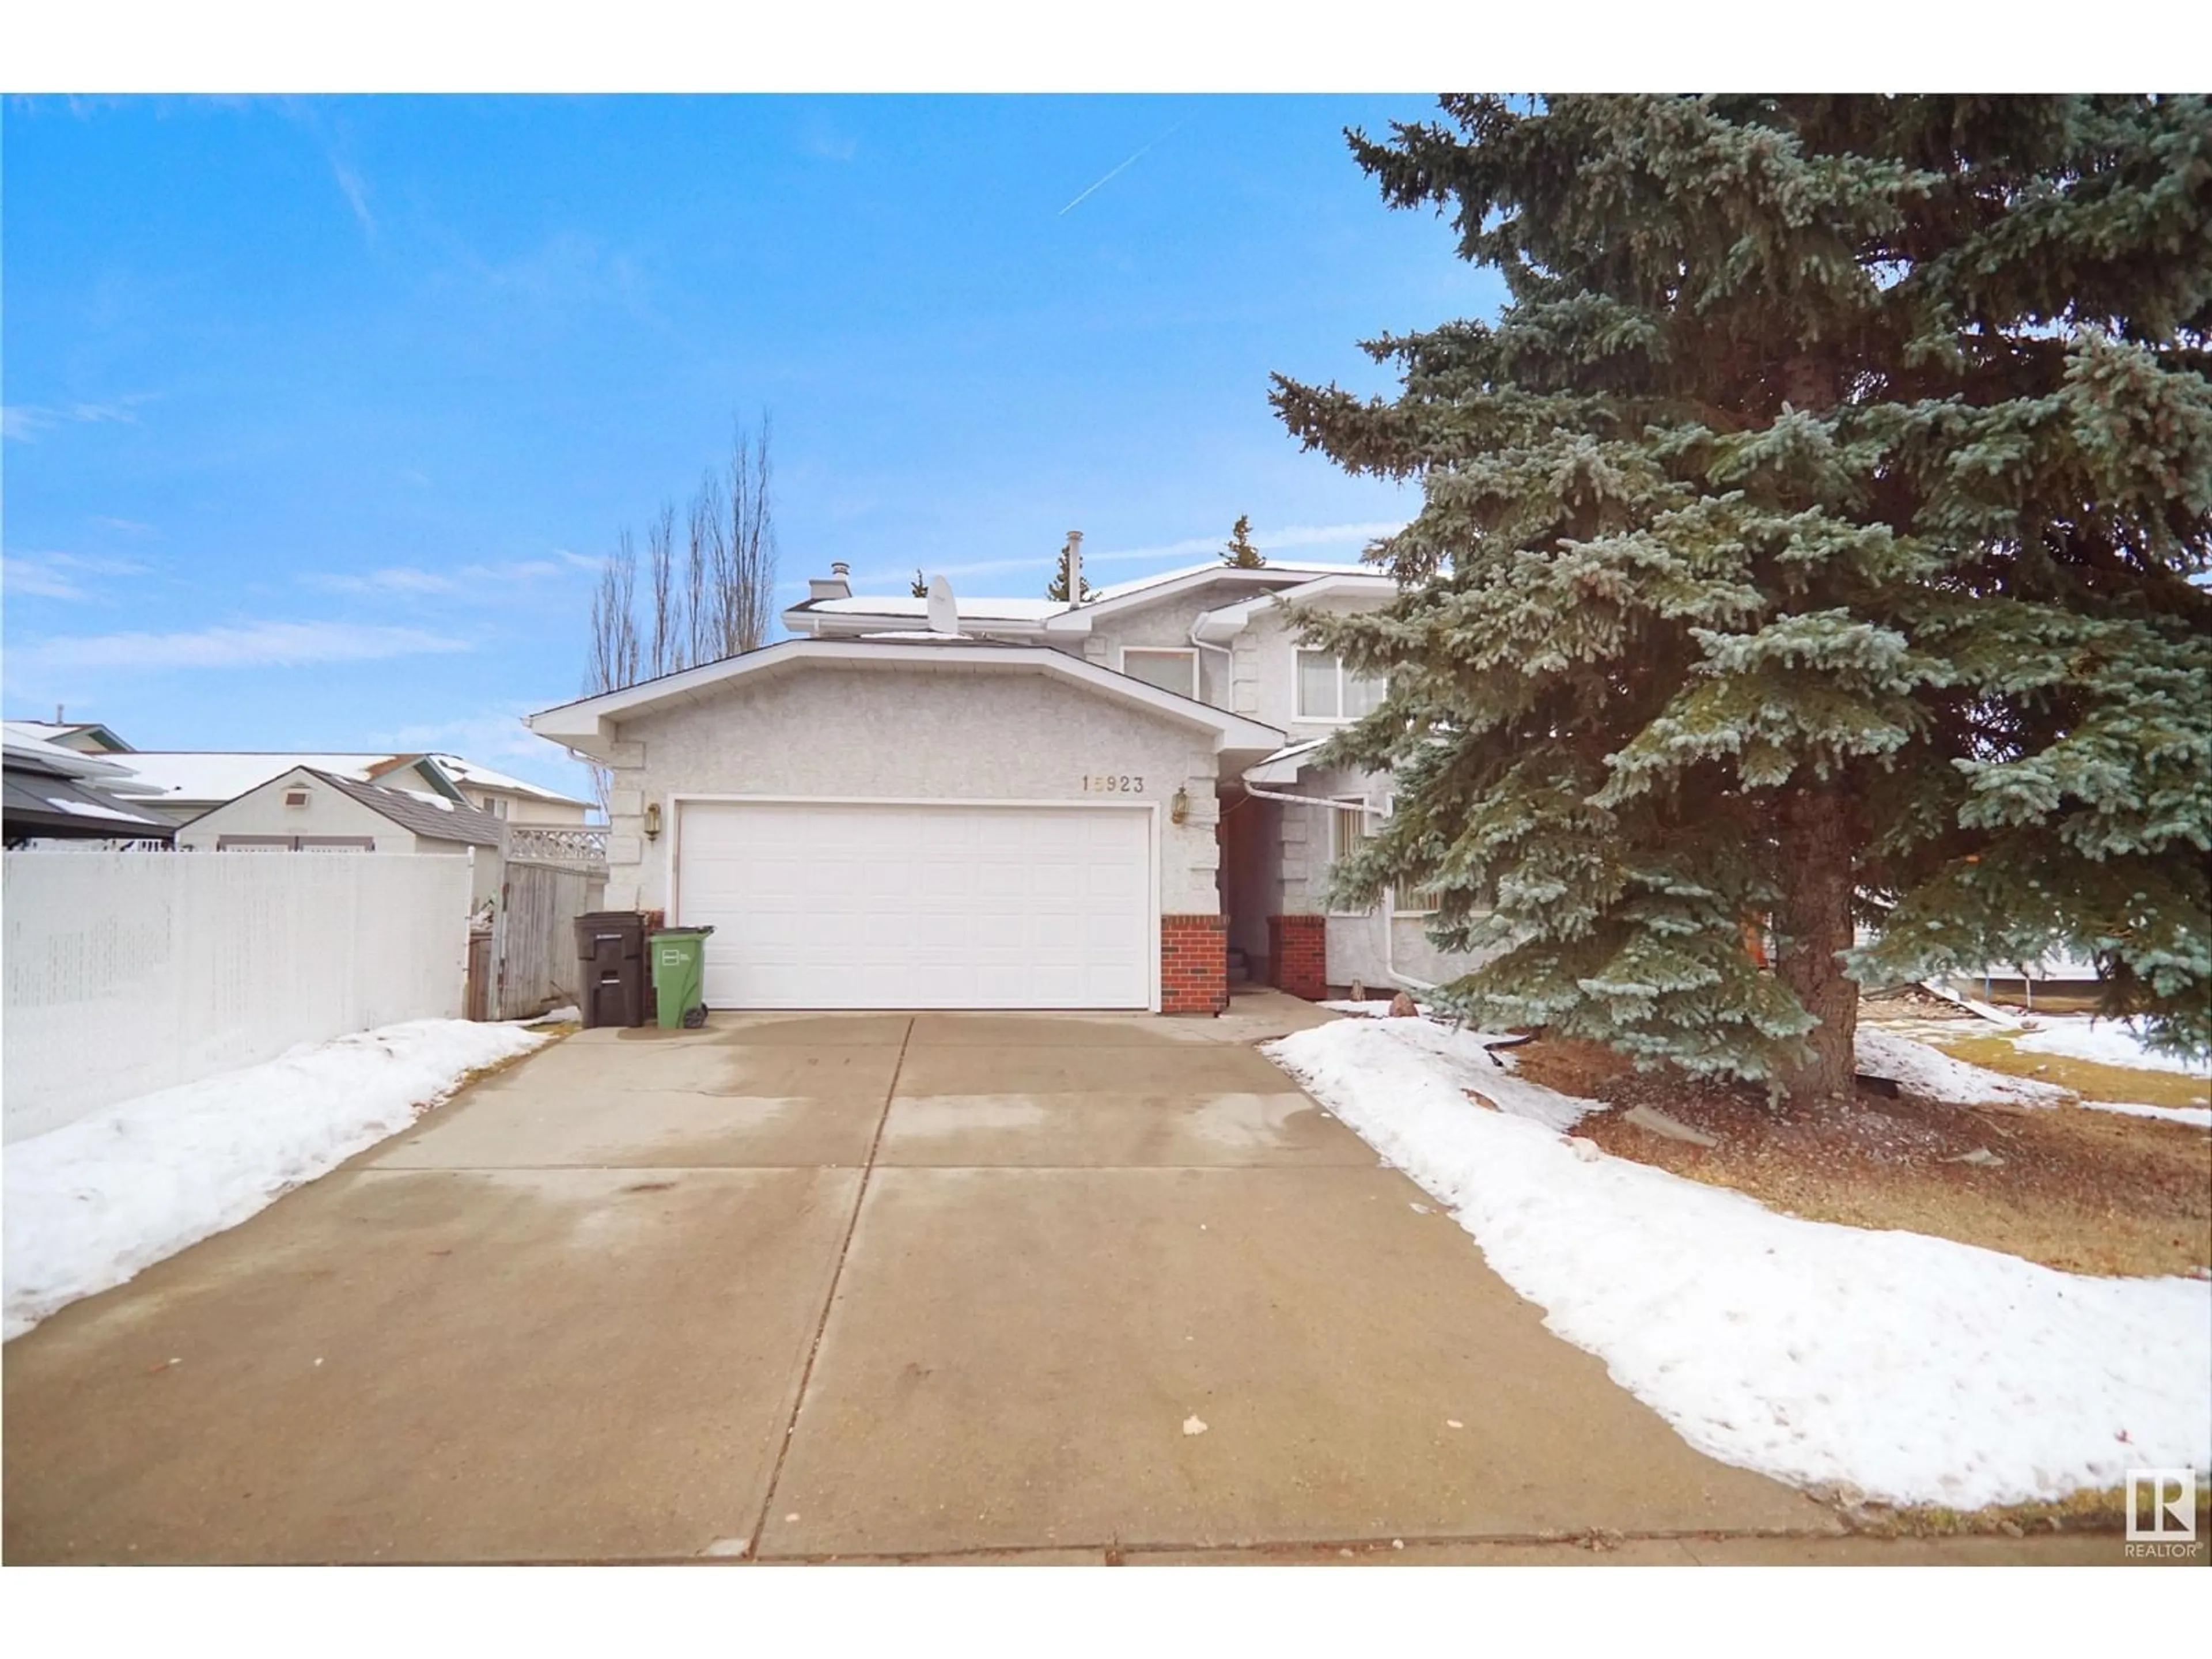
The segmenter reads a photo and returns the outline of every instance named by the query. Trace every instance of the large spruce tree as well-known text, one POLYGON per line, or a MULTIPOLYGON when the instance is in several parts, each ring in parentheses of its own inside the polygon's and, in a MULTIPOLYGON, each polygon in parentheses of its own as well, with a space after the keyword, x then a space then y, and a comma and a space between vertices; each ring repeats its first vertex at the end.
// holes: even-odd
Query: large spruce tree
POLYGON ((1495 323, 1460 322, 1365 347, 1403 375, 1394 401, 1277 379, 1273 400, 1293 433, 1352 471, 1419 481, 1425 504, 1408 527, 1370 552, 1402 585, 1379 614, 1304 620, 1356 667, 1390 676, 1387 702, 1333 743, 1328 759, 1396 771, 1395 813, 1343 871, 1344 897, 1369 902, 1389 883, 1440 894, 1439 942, 1504 953, 1447 990, 1474 1018, 1597 1039, 1643 1062, 1764 1082, 1798 1103, 1847 1092, 1860 985, 2072 951, 2096 961, 2108 1012, 2137 1014, 2170 1046, 2211 1042, 2212 595, 2198 586, 2212 542, 2212 111, 2197 97, 1448 97, 1442 122, 1347 137, 1391 205, 1449 210, 1462 257, 1502 273, 1510 298, 1495 323), (1771 930, 1771 973, 1747 949, 1747 929, 1771 930))

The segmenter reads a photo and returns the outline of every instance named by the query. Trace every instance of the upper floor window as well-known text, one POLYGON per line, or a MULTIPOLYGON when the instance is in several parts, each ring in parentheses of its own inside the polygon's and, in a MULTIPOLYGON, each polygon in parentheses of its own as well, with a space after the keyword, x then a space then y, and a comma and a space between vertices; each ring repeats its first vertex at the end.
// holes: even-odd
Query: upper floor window
POLYGON ((1296 717, 1304 720, 1350 721, 1372 712, 1383 701, 1385 682, 1349 671, 1334 653, 1301 649, 1297 653, 1296 717))
POLYGON ((1121 653, 1121 672, 1167 691, 1194 699, 1198 696, 1196 650, 1188 648, 1151 648, 1125 647, 1121 653))

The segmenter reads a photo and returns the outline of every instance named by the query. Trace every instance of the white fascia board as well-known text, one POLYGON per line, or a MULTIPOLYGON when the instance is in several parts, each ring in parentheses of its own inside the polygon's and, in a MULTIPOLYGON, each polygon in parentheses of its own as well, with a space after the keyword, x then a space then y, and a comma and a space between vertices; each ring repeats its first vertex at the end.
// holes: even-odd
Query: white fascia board
POLYGON ((529 715, 524 722, 534 733, 587 755, 604 756, 620 721, 692 702, 749 677, 811 665, 951 672, 1034 672, 1067 680, 1086 690, 1213 733, 1216 754, 1270 753, 1280 747, 1285 735, 1276 728, 1169 692, 1046 647, 796 639, 529 715))
POLYGON ((1307 768, 1324 739, 1313 739, 1277 751, 1261 763, 1245 769, 1241 775, 1245 782, 1262 786, 1294 783, 1307 768))
POLYGON ((1047 619, 1043 630, 1053 635, 1090 633, 1093 617, 1141 609, 1171 599, 1194 587, 1224 580, 1237 586, 1260 586, 1283 581, 1286 576, 1295 576, 1294 584, 1310 585, 1310 577, 1266 566, 1250 568, 1217 564, 1188 570, 1157 583, 1091 601, 1047 619))
POLYGON ((1243 630, 1260 610, 1282 603, 1307 603, 1334 598, 1388 598, 1396 592, 1396 581, 1389 576, 1361 573, 1328 575, 1200 614, 1194 627, 1200 638, 1217 641, 1231 638, 1243 630))

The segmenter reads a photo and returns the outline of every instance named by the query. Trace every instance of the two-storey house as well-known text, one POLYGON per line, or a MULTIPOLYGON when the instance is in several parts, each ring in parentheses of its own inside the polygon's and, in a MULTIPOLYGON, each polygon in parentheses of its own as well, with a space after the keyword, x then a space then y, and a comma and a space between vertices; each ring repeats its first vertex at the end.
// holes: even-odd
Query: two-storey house
POLYGON ((1389 580, 1360 566, 1282 562, 1248 569, 1213 562, 1112 586, 1078 601, 954 598, 940 578, 928 598, 854 594, 842 564, 783 616, 791 640, 531 715, 532 729, 611 769, 609 904, 662 911, 672 924, 710 925, 706 1000, 715 1008, 1130 1008, 1191 1013, 1224 1007, 1233 966, 1309 998, 1351 982, 1421 986, 1459 969, 1427 944, 1415 895, 1358 915, 1329 913, 1328 867, 1387 811, 1388 780, 1316 769, 1310 757, 1331 732, 1373 707, 1381 689, 1294 635, 1281 602, 1370 608, 1389 597, 1389 580))

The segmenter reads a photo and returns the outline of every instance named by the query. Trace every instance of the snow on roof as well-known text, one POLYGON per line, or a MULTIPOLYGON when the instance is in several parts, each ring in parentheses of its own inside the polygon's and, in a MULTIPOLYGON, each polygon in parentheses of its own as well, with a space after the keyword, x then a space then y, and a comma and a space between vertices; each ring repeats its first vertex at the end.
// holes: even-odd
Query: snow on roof
POLYGON ((289 771, 301 766, 358 781, 367 781, 372 769, 387 767, 396 757, 392 754, 317 754, 184 751, 139 752, 111 757, 161 797, 184 802, 225 803, 289 771))
MULTIPOLYGON (((36 734, 35 728, 44 723, 5 721, 4 746, 7 754, 33 757, 69 775, 97 776, 109 787, 128 788, 127 769, 118 757, 87 754, 36 734)), ((47 726, 48 731, 63 730, 47 726)))
POLYGON ((438 811, 425 811, 425 797, 415 791, 366 783, 341 775, 306 768, 313 775, 375 811, 426 838, 486 846, 498 846, 502 840, 500 821, 485 812, 441 799, 433 802, 438 811))
MULTIPOLYGON (((955 596, 959 617, 977 621, 1045 621, 1075 609, 1063 601, 1001 596, 955 596)), ((818 614, 910 617, 927 616, 927 599, 905 594, 881 594, 811 602, 791 608, 818 614)), ((1218 561, 1150 574, 1093 591, 1089 605, 1129 597, 1155 587, 1236 569, 1218 561)), ((1340 562, 1269 560, 1259 574, 1278 573, 1303 580, 1326 574, 1376 574, 1372 567, 1340 562)))
POLYGON ((496 792, 517 793, 560 804, 584 806, 591 805, 550 788, 514 777, 458 756, 435 752, 428 757, 453 780, 496 792))
MULTIPOLYGON (((1000 597, 971 598, 956 595, 957 608, 961 617, 981 621, 1042 621, 1069 608, 1061 601, 1000 597)), ((820 601, 792 608, 820 613, 896 617, 927 617, 928 600, 908 594, 860 595, 847 599, 820 601)))
POLYGON ((395 792, 407 795, 438 809, 451 811, 455 805, 450 799, 430 792, 409 789, 402 789, 395 792))

